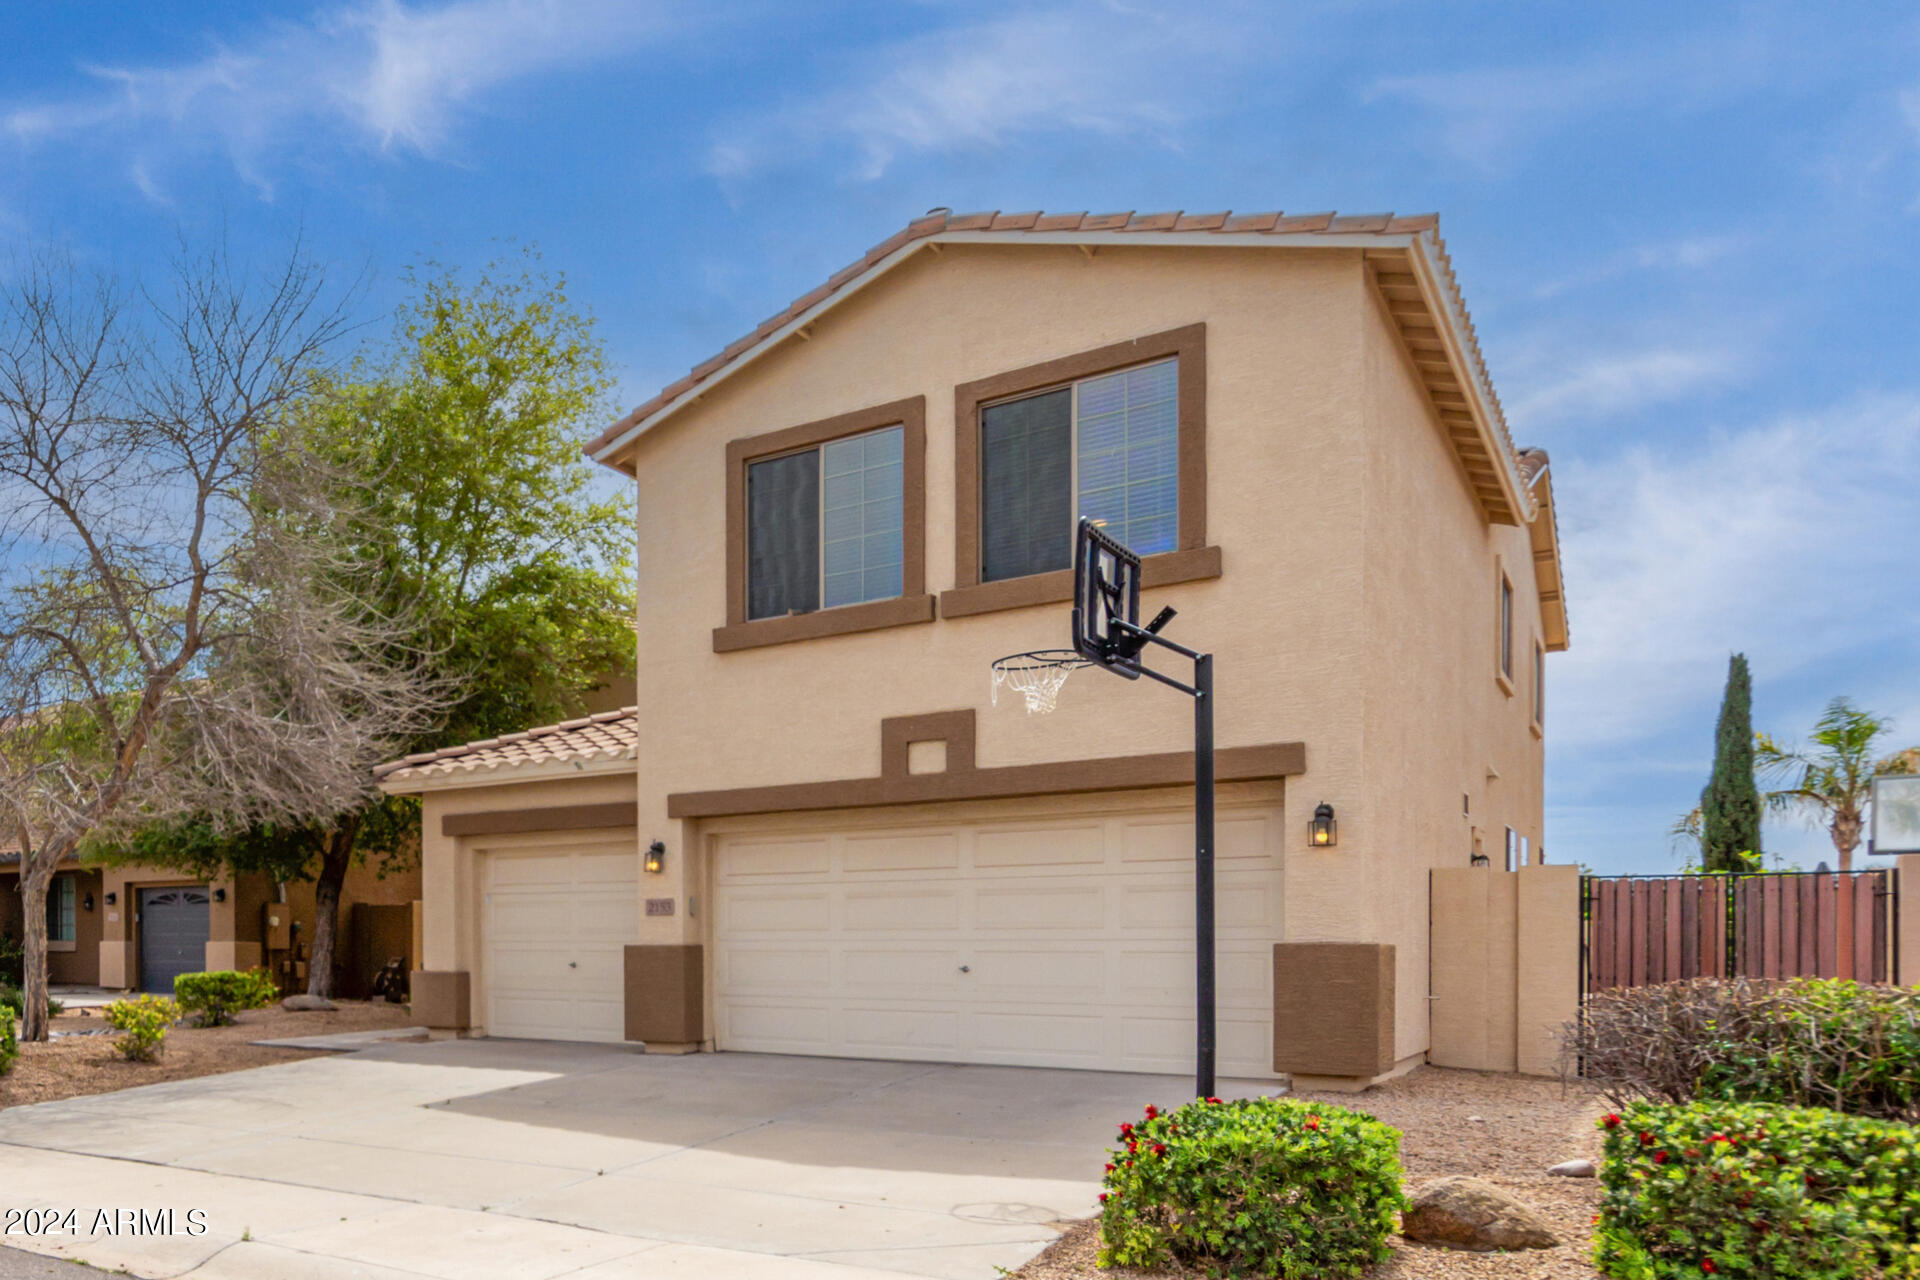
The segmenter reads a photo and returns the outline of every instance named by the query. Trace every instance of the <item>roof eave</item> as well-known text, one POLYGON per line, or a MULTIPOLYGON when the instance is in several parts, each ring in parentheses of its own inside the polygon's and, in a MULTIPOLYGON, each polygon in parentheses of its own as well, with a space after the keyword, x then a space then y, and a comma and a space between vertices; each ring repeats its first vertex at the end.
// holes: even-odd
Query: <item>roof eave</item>
MULTIPOLYGON (((519 783, 632 774, 637 770, 636 755, 630 750, 618 754, 588 759, 447 769, 416 775, 413 768, 401 769, 377 780, 376 784, 386 795, 403 796, 473 788, 490 788, 519 783)), ((419 768, 435 769, 430 763, 419 768)))

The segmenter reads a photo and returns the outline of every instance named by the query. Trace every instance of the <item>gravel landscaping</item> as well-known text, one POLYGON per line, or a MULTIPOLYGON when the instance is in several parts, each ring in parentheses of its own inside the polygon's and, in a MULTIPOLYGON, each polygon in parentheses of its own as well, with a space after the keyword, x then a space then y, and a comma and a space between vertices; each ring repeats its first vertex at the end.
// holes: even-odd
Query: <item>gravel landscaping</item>
MULTIPOLYGON (((308 1051, 257 1046, 250 1041, 403 1027, 412 1024, 407 1006, 341 1000, 334 1011, 289 1013, 276 1006, 240 1014, 234 1026, 202 1029, 175 1027, 168 1035, 164 1054, 156 1064, 129 1063, 118 1055, 111 1036, 69 1034, 45 1043, 22 1043, 20 1057, 11 1073, 0 1077, 0 1108, 110 1092, 142 1085, 242 1070, 312 1056, 308 1051)), ((100 1009, 66 1011, 53 1020, 55 1032, 87 1032, 105 1027, 100 1009)))
MULTIPOLYGON (((1563 1242, 1555 1249, 1483 1254, 1424 1247, 1393 1237, 1394 1259, 1366 1273, 1371 1280, 1589 1280, 1597 1274, 1588 1262, 1591 1219, 1600 1201, 1597 1181, 1547 1177, 1546 1168, 1572 1158, 1599 1158, 1600 1140, 1594 1123, 1608 1108, 1587 1090, 1537 1078, 1424 1068, 1360 1095, 1298 1094, 1367 1112, 1403 1131, 1402 1157, 1411 1190, 1429 1179, 1458 1174, 1483 1178, 1536 1209, 1563 1242)), ((1098 1223, 1092 1218, 1069 1225, 1059 1242, 1014 1274, 1024 1280, 1141 1280, 1197 1274, 1178 1271, 1144 1272, 1097 1268, 1098 1223)))

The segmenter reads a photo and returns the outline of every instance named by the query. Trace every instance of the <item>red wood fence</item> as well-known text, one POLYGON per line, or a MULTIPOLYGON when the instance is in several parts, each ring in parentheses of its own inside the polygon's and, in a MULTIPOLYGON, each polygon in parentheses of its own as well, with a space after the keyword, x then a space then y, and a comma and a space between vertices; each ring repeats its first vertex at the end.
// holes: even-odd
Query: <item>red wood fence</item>
POLYGON ((1586 877, 1583 886, 1583 984, 1586 991, 1707 977, 1846 977, 1869 982, 1889 982, 1893 969, 1893 882, 1888 870, 1843 873, 1772 873, 1747 876, 1586 877))

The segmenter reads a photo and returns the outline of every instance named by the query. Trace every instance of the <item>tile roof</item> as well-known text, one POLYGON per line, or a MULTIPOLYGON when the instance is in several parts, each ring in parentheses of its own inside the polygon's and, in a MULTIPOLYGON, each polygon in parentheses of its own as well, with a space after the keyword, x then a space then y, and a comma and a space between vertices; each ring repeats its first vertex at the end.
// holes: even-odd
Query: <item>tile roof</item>
POLYGON ((378 766, 373 774, 383 785, 535 765, 633 758, 638 739, 636 706, 414 755, 378 766))
MULTIPOLYGON (((1430 234, 1456 307, 1463 318, 1466 310, 1438 233, 1438 214, 1399 216, 1392 214, 1341 215, 1331 212, 1291 215, 1274 212, 1239 214, 1228 212, 1190 214, 1180 211, 1154 213, 1048 214, 1036 211, 1012 213, 994 211, 958 214, 940 208, 914 221, 769 318, 620 419, 586 446, 588 455, 598 455, 623 434, 738 359, 744 353, 863 275, 868 269, 909 244, 948 232, 1005 232, 1011 240, 1032 234, 1109 232, 1121 243, 1150 243, 1153 233, 1205 232, 1226 235, 1374 234, 1387 235, 1430 234)), ((1481 358, 1468 321, 1468 337, 1476 364, 1481 358)))

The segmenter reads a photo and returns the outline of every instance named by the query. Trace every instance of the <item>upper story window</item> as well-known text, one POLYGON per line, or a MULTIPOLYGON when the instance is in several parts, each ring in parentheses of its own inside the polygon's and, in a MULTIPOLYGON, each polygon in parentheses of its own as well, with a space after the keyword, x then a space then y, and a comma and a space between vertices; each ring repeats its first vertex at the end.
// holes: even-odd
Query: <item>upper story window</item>
POLYGON ((989 582, 1070 568, 1073 530, 1080 518, 1090 518, 1143 556, 1175 550, 1179 537, 1178 360, 1169 359, 1093 377, 981 407, 980 416, 981 578, 989 582))
POLYGON ((747 481, 748 517, 747 619, 765 619, 898 597, 903 591, 903 473, 904 427, 892 426, 749 463, 747 481))
POLYGON ((1532 716, 1532 721, 1535 727, 1544 727, 1544 647, 1536 640, 1533 647, 1532 716))
POLYGON ((1503 571, 1499 579, 1498 619, 1499 631, 1499 673, 1510 682, 1514 672, 1514 595, 1511 583, 1503 571))
POLYGON ((76 882, 72 875, 59 875, 50 880, 46 901, 46 938, 51 943, 71 943, 76 941, 76 882))

